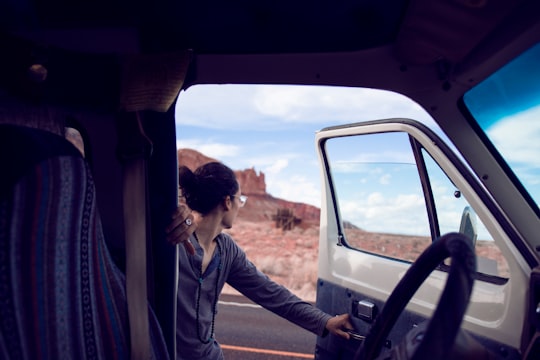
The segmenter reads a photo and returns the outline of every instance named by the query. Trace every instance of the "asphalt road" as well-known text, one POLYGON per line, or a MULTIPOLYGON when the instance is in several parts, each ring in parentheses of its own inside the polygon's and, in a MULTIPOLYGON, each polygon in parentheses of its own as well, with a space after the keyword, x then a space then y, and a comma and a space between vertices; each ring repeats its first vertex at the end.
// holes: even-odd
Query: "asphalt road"
POLYGON ((226 360, 286 360, 313 359, 316 340, 315 335, 254 304, 244 297, 228 295, 221 295, 216 318, 216 337, 222 346, 226 360))

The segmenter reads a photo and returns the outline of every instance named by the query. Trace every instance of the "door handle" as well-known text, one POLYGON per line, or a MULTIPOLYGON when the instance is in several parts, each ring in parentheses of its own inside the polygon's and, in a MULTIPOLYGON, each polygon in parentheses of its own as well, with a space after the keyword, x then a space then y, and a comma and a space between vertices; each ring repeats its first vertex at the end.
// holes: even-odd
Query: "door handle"
MULTIPOLYGON (((347 329, 346 332, 350 335, 351 339, 358 341, 364 341, 366 338, 366 336, 360 334, 352 330, 347 329)), ((386 340, 383 345, 385 347, 390 350, 392 346, 392 342, 390 340, 386 340)))
POLYGON ((346 332, 350 335, 351 339, 358 341, 364 341, 366 337, 352 330, 347 329, 346 332))

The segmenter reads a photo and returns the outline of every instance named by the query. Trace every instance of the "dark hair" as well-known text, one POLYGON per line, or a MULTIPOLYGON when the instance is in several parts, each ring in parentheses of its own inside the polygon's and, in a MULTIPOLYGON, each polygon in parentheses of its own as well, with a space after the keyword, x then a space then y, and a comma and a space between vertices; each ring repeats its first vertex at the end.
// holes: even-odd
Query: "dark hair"
POLYGON ((210 162, 199 167, 193 172, 188 168, 184 166, 179 167, 179 186, 183 196, 185 197, 187 205, 193 210, 205 215, 211 211, 227 196, 232 196, 236 194, 239 188, 239 184, 233 171, 225 165, 219 162, 210 162))

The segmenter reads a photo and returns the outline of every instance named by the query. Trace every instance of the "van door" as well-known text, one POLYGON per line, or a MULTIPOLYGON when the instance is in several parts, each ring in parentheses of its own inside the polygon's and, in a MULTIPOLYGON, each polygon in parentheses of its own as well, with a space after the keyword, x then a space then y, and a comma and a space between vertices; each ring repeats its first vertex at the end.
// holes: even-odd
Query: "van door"
MULTIPOLYGON (((449 232, 460 232, 474 240, 477 260, 477 273, 472 296, 462 327, 485 346, 506 358, 519 358, 518 351, 523 327, 525 295, 530 271, 512 243, 500 211, 482 186, 458 157, 435 133, 420 123, 406 119, 390 119, 322 129, 316 136, 316 144, 321 166, 321 182, 323 187, 320 232, 317 306, 331 314, 350 313, 356 330, 356 337, 348 341, 332 336, 317 339, 316 359, 351 359, 396 285, 411 265, 434 240, 449 232)), ((388 348, 399 343, 406 333, 429 318, 435 309, 447 278, 448 264, 443 262, 424 282, 399 318, 385 343, 388 348)))

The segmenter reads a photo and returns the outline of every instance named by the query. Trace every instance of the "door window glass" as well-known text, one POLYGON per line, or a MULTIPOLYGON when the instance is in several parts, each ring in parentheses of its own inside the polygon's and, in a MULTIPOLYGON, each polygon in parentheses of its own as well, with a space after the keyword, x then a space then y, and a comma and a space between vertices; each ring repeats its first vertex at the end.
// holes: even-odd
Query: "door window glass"
POLYGON ((477 268, 478 272, 486 275, 508 278, 509 274, 508 264, 487 229, 465 197, 461 192, 450 180, 444 173, 440 167, 426 151, 422 149, 422 156, 432 190, 435 208, 437 215, 440 234, 444 234, 450 232, 460 232, 472 239, 475 245, 475 250, 477 258, 477 268))
POLYGON ((351 247, 381 255, 413 262, 431 242, 429 223, 418 172, 407 134, 403 133, 382 133, 329 139, 325 146, 340 213, 343 222, 345 241, 351 247))
POLYGON ((478 261, 478 271, 490 276, 508 277, 508 267, 493 239, 465 197, 424 148, 415 157, 411 140, 408 134, 401 132, 386 132, 328 139, 325 144, 325 153, 332 178, 335 199, 341 219, 345 244, 352 248, 403 261, 413 262, 432 242, 432 233, 436 236, 451 232, 462 232, 474 240, 478 261))

